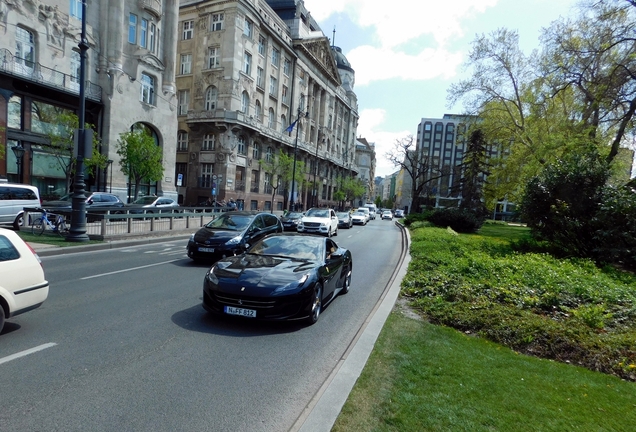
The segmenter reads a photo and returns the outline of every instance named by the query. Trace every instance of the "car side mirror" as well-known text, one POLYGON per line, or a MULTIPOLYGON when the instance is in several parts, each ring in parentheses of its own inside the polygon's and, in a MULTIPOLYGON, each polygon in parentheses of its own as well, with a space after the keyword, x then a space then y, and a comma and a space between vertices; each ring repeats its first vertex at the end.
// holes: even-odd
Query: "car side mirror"
POLYGON ((89 199, 87 202, 87 204, 91 205, 91 203, 92 205, 94 201, 93 200, 93 199, 89 199))

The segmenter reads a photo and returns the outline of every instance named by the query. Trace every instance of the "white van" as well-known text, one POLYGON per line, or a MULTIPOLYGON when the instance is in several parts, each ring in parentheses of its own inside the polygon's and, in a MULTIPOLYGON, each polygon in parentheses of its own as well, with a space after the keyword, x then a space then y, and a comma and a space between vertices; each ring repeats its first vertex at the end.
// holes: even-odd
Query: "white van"
POLYGON ((6 183, 0 183, 0 225, 11 224, 17 231, 24 224, 23 217, 23 208, 26 207, 36 208, 41 206, 40 195, 37 187, 29 185, 6 183))
POLYGON ((375 204, 371 203, 367 203, 363 206, 367 208, 368 208, 369 212, 370 219, 375 220, 376 218, 377 211, 377 207, 375 204))

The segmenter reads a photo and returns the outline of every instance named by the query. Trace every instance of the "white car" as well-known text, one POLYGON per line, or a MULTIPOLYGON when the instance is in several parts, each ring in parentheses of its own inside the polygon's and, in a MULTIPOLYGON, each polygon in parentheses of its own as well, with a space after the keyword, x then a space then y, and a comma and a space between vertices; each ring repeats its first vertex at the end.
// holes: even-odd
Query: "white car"
POLYGON ((333 209, 325 208, 312 208, 307 211, 298 224, 297 229, 298 233, 310 233, 326 235, 327 237, 336 236, 338 233, 338 217, 333 209))
POLYGON ((353 223, 353 224, 360 225, 365 225, 368 223, 369 219, 369 214, 368 209, 357 209, 351 216, 353 223), (363 211, 366 210, 368 211, 363 211))
POLYGON ((48 298, 49 284, 44 275, 44 271, 39 257, 31 247, 20 238, 18 234, 11 230, 0 228, 0 333, 4 325, 5 319, 10 318, 39 307, 48 298))
POLYGON ((383 212, 382 211, 381 219, 384 220, 391 220, 393 219, 393 215, 391 211, 387 210, 383 212))

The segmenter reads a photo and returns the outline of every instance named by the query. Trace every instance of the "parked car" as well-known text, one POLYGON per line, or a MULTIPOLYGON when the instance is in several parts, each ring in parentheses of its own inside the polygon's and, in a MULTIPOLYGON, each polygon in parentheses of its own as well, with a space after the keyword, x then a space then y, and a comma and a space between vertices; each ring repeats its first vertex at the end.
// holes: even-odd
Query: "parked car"
POLYGON ((244 254, 218 261, 207 273, 204 279, 203 298, 203 307, 211 313, 266 320, 303 320, 310 325, 318 321, 322 309, 338 295, 347 293, 350 288, 352 269, 352 256, 350 251, 337 245, 332 239, 294 233, 270 235, 257 242, 244 254))
POLYGON ((346 228, 348 229, 352 227, 353 223, 353 221, 350 213, 348 212, 337 212, 336 214, 338 218, 338 227, 341 228, 346 228))
MULTIPOLYGON (((85 203, 87 215, 87 221, 92 222, 100 219, 95 217, 91 217, 91 213, 104 213, 109 210, 114 213, 123 211, 124 204, 117 195, 109 193, 99 192, 87 193, 85 203)), ((42 206, 53 213, 60 212, 69 216, 72 210, 72 202, 73 194, 68 194, 56 200, 42 202, 42 206)))
POLYGON ((190 237, 187 247, 187 253, 190 258, 195 261, 207 259, 216 261, 231 256, 243 253, 251 244, 269 234, 284 232, 282 224, 276 215, 269 213, 263 213, 248 211, 231 211, 222 214, 205 225, 190 237))
POLYGON ((327 237, 336 236, 338 233, 338 218, 333 209, 325 208, 310 208, 305 214, 298 225, 297 229, 299 233, 310 233, 326 235, 327 237))
POLYGON ((382 212, 381 219, 384 220, 391 220, 393 219, 393 215, 391 211, 390 210, 386 210, 382 212))
POLYGON ((300 212, 290 212, 280 218, 285 231, 297 231, 297 227, 304 213, 300 212))
POLYGON ((11 224, 15 230, 19 230, 24 224, 23 216, 25 207, 38 208, 41 206, 41 202, 38 188, 30 185, 5 183, 0 183, 0 224, 11 224))
POLYGON ((168 198, 148 195, 139 198, 131 203, 124 205, 124 208, 131 214, 136 214, 151 213, 177 212, 177 208, 180 207, 178 203, 172 199, 168 198))
POLYGON ((17 233, 7 229, 0 228, 0 333, 4 325, 5 320, 39 307, 48 298, 49 284, 45 278, 44 271, 38 256, 30 246, 21 239, 17 233))

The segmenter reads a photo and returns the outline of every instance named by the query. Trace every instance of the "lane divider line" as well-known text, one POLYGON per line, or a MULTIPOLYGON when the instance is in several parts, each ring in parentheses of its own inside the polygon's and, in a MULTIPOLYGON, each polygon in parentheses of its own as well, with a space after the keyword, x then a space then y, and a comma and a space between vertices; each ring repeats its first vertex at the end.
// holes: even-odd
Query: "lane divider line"
POLYGON ((0 364, 6 363, 13 360, 23 357, 28 355, 57 345, 56 343, 47 343, 24 351, 22 351, 17 353, 0 359, 0 364))
POLYGON ((177 261, 180 261, 175 259, 176 260, 172 260, 156 263, 143 266, 135 267, 127 269, 124 269, 116 271, 89 276, 81 278, 81 280, 85 280, 100 277, 116 274, 121 273, 137 270, 152 267, 162 265, 170 263, 177 261))

